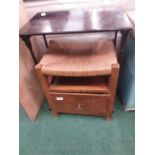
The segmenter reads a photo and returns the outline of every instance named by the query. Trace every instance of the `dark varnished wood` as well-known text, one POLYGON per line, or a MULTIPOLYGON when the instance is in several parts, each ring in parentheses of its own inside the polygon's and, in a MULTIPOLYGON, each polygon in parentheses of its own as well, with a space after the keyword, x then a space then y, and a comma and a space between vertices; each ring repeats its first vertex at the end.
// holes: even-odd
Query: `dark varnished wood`
POLYGON ((48 45, 45 34, 43 34, 43 37, 46 48, 48 47, 48 45))
MULTIPOLYGON (((120 31, 129 31, 133 28, 129 20, 126 15, 121 9, 107 8, 104 8, 100 9, 83 9, 67 11, 46 12, 45 16, 41 16, 41 13, 37 13, 32 19, 21 28, 19 33, 21 38, 28 36, 37 35, 42 35, 45 43, 45 46, 48 47, 45 34, 46 35, 55 35, 79 33, 89 33, 102 32, 113 31, 116 33, 114 41, 115 46, 116 44, 117 36, 117 32, 120 31)), ((24 41, 26 45, 30 51, 32 56, 35 63, 36 65, 36 58, 34 57, 34 53, 31 47, 31 45, 32 44, 26 43, 30 41, 30 39, 26 40, 26 38, 24 41)), ((123 48, 126 41, 126 37, 123 37, 121 45, 123 48)))
POLYGON ((92 9, 64 11, 46 12, 46 16, 41 16, 41 13, 37 13, 20 31, 20 35, 33 35, 52 34, 60 34, 77 33, 96 32, 113 31, 117 30, 118 31, 130 29, 132 28, 131 24, 124 12, 120 9, 104 8, 106 9, 92 9))

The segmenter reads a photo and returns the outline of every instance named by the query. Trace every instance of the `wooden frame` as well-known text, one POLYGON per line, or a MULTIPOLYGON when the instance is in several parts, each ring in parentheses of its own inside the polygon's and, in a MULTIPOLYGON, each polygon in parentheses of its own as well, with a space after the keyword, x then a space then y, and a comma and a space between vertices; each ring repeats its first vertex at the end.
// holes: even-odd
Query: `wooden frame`
POLYGON ((115 96, 119 71, 119 65, 117 61, 116 54, 114 47, 113 42, 109 40, 101 42, 102 44, 99 49, 98 46, 101 44, 96 43, 96 48, 94 48, 92 52, 91 50, 86 52, 85 47, 83 53, 81 50, 76 52, 69 50, 70 44, 67 51, 62 51, 53 49, 51 43, 45 54, 41 60, 40 63, 35 66, 36 71, 44 92, 49 104, 49 106, 52 110, 53 115, 58 116, 59 113, 68 113, 81 114, 92 115, 105 116, 108 120, 112 119, 112 113, 114 110, 114 106, 115 96), (60 85, 60 79, 66 79, 70 80, 71 85, 67 84, 63 85, 60 85), (76 79, 80 80, 78 79, 82 79, 79 85, 77 80, 75 86, 72 82, 76 79), (90 78, 86 80, 87 85, 85 84, 80 85, 85 78, 90 78), (89 84, 88 81, 92 81, 94 82, 93 85, 89 84), (65 66, 66 62, 70 65, 65 66), (53 78, 49 79, 49 76, 53 78), (57 80, 58 84, 55 82, 57 80), (103 77, 105 78, 103 81, 103 77))
POLYGON ((49 81, 48 80, 48 76, 42 73, 41 71, 41 67, 40 65, 36 65, 35 69, 36 69, 38 76, 39 79, 45 94, 45 95, 47 98, 49 104, 49 108, 50 106, 52 110, 52 114, 55 116, 58 116, 58 114, 63 112, 66 113, 84 114, 91 115, 105 116, 107 120, 111 120, 112 118, 112 113, 114 109, 115 94, 116 92, 117 83, 119 72, 119 65, 117 64, 112 64, 112 72, 111 72, 108 84, 109 92, 111 93, 107 94, 98 94, 78 93, 67 93, 61 92, 63 93, 53 92, 49 91, 50 87, 49 81), (89 107, 89 104, 91 108, 85 108, 85 110, 77 111, 76 110, 77 107, 77 110, 79 105, 77 105, 74 110, 73 108, 75 102, 75 107, 76 105, 76 101, 80 102, 82 106, 83 105, 89 107), (66 99, 63 103, 66 106, 64 107, 58 106, 60 101, 55 100, 56 97, 58 97, 60 96, 66 99), (89 102, 90 100, 91 97, 91 102, 94 101, 95 103, 93 105, 89 102), (95 107, 93 112, 91 106, 95 107), (95 105, 97 105, 98 108, 97 109, 95 105), (103 111, 101 110, 102 108, 103 110, 103 111))

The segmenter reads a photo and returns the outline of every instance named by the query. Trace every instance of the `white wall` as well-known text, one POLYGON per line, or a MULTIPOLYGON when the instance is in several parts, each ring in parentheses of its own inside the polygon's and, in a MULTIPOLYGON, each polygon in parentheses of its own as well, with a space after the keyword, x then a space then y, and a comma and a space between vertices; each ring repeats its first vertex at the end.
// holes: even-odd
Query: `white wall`
POLYGON ((34 14, 36 14, 38 12, 61 10, 71 9, 84 8, 99 8, 103 7, 107 5, 120 6, 125 10, 134 10, 134 0, 93 0, 90 4, 90 0, 45 0, 41 1, 31 2, 26 2, 24 3, 27 13, 30 19, 34 14))

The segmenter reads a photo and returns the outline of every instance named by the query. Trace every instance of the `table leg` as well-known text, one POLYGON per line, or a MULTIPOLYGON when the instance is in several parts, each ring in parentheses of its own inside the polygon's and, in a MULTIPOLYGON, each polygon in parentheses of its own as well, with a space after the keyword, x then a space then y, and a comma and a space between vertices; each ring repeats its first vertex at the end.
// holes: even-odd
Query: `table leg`
POLYGON ((115 49, 116 49, 117 37, 117 31, 115 31, 115 35, 114 42, 115 49))
POLYGON ((48 44, 46 38, 46 36, 44 34, 43 37, 46 48, 48 48, 48 44))
POLYGON ((20 36, 21 38, 22 39, 29 50, 35 64, 37 64, 37 60, 36 59, 33 51, 32 46, 30 39, 31 35, 25 35, 27 36, 23 35, 25 36, 20 36))
POLYGON ((119 49, 118 57, 119 63, 121 61, 122 55, 124 51, 125 47, 125 45, 129 31, 122 31, 121 34, 122 34, 121 41, 119 49))

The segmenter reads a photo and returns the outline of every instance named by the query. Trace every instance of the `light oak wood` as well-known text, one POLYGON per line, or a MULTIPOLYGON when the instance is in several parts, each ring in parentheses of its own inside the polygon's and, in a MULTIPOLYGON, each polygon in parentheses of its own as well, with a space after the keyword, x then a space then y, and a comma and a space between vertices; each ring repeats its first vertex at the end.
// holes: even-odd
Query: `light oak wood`
POLYGON ((85 52, 80 50, 76 53, 71 50, 61 51, 59 48, 54 50, 49 46, 47 53, 43 57, 39 64, 35 66, 40 82, 41 83, 49 104, 52 110, 52 112, 56 117, 60 113, 68 113, 81 114, 92 115, 105 116, 107 120, 112 120, 112 114, 114 107, 114 102, 117 84, 119 69, 119 65, 116 58, 116 54, 111 41, 105 41, 99 50, 87 51, 85 52), (109 72, 104 72, 108 66, 109 72), (97 57, 96 61, 94 61, 94 57, 97 57), (102 69, 101 67, 97 64, 102 64, 102 69), (97 73, 101 73, 99 77, 97 73), (97 69, 101 72, 96 72, 97 69), (85 61, 88 61, 86 65, 85 61), (66 64, 70 64, 67 66, 66 68, 66 64), (50 77, 53 77, 49 81, 50 77), (70 63, 70 58, 72 63, 70 63), (54 65, 57 64, 57 67, 54 65), (47 69, 45 72, 45 68, 47 69))
POLYGON ((109 111, 114 111, 115 104, 114 106, 115 100, 116 92, 118 80, 119 74, 119 67, 120 69, 119 64, 112 64, 112 70, 108 85, 108 86, 110 90, 111 95, 110 99, 110 103, 111 103, 109 107, 109 111))
MULTIPOLYGON (((19 39, 19 81, 19 101, 22 106, 24 110, 28 116, 32 121, 35 120, 36 117, 38 113, 44 97, 43 93, 35 71, 34 69, 34 65, 35 65, 31 56, 27 48, 21 39, 19 39)), ((20 0, 19 5, 19 14, 20 16, 19 23, 20 29, 28 20, 28 18, 24 8, 23 2, 24 1, 20 0)), ((39 51, 39 50, 36 45, 35 40, 36 39, 32 38, 33 46, 34 49, 37 49, 34 51, 39 51)), ((39 53, 35 53, 37 58, 40 58, 39 53)))

